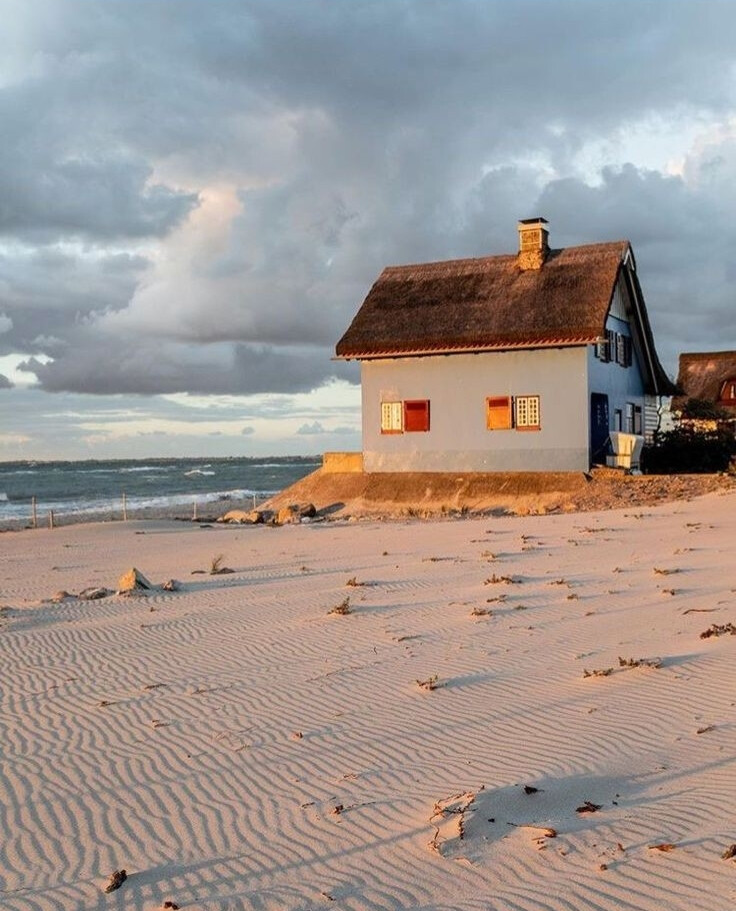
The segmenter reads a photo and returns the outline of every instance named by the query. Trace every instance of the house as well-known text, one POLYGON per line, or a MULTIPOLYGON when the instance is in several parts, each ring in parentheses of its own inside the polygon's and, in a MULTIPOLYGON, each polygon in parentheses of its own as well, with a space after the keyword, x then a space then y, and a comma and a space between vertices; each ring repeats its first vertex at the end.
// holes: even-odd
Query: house
POLYGON ((679 360, 678 385, 682 392, 673 399, 671 407, 672 411, 681 415, 689 399, 697 403, 691 410, 691 420, 703 427, 707 425, 714 427, 719 423, 736 423, 736 351, 722 351, 718 352, 694 352, 681 354, 679 360))
POLYGON ((677 392, 658 360, 631 247, 627 240, 550 250, 547 220, 538 218, 518 222, 519 253, 385 268, 371 289, 336 349, 337 358, 361 361, 363 462, 365 472, 400 471, 585 471, 592 463, 605 462, 612 430, 644 436, 656 427, 658 398, 677 392))

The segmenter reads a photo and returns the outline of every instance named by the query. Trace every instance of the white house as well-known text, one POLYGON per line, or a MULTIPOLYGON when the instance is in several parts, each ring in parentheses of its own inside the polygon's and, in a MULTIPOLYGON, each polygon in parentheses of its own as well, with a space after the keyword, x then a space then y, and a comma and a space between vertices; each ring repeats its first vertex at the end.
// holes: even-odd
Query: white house
POLYGON ((551 250, 545 218, 519 221, 519 254, 390 267, 383 270, 336 348, 337 357, 361 361, 363 449, 364 471, 540 471, 585 470, 593 463, 605 461, 612 430, 644 435, 656 426, 658 398, 677 392, 658 360, 630 243, 622 241, 551 250))

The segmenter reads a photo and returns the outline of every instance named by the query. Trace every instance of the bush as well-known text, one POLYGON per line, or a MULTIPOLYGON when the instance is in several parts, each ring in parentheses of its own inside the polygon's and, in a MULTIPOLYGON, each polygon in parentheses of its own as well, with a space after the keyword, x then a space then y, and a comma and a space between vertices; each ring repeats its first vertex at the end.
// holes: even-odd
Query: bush
POLYGON ((709 420, 718 422, 723 421, 728 419, 728 414, 721 408, 712 402, 706 400, 695 398, 690 398, 685 401, 681 411, 681 418, 693 420, 709 420))
POLYGON ((704 431, 685 426, 681 426, 667 432, 657 434, 654 443, 644 448, 641 463, 643 472, 653 474, 694 473, 710 473, 728 470, 731 462, 736 456, 736 437, 732 429, 721 429, 704 431))

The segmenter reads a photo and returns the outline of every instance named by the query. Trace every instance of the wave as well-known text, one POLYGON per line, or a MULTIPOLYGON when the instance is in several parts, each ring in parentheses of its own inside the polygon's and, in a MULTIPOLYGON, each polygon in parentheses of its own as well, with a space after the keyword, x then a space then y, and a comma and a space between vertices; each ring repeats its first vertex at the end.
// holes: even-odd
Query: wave
MULTIPOLYGON (((260 462, 256 464, 258 468, 292 468, 292 463, 284 461, 282 462, 260 462)), ((300 457, 300 464, 309 465, 316 465, 321 466, 322 462, 322 457, 311 460, 306 458, 300 457)))
MULTIPOLYGON (((126 503, 129 514, 139 510, 154 509, 164 513, 168 510, 180 510, 184 507, 191 508, 196 500, 198 506, 220 502, 224 504, 240 501, 250 502, 253 497, 263 500, 276 494, 279 490, 255 490, 248 488, 240 488, 196 494, 187 493, 153 496, 127 496, 126 503)), ((119 518, 122 512, 122 503, 120 498, 97 498, 92 500, 50 501, 38 501, 38 516, 45 515, 51 510, 59 518, 67 516, 96 518, 100 516, 115 517, 119 518)), ((28 502, 8 503, 8 511, 3 510, 3 520, 26 521, 30 518, 31 508, 28 502)), ((6 502, 3 498, 4 494, 0 491, 0 502, 6 502)))
POLYGON ((214 476, 216 472, 203 469, 195 468, 185 472, 184 473, 185 476, 214 476))
POLYGON ((0 491, 0 502, 9 502, 8 497, 6 493, 2 491, 0 491))
POLYGON ((129 473, 152 472, 164 472, 169 471, 175 466, 145 465, 140 466, 121 467, 107 468, 83 468, 77 469, 86 474, 108 474, 129 473))

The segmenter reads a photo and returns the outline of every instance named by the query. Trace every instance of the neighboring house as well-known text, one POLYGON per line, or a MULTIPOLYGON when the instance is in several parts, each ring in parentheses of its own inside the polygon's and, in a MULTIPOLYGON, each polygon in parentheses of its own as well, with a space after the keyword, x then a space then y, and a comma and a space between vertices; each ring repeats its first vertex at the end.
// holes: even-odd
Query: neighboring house
MULTIPOLYGON (((736 422, 736 351, 722 351, 718 352, 694 352, 681 354, 679 360, 678 384, 682 393, 673 399, 671 408, 674 413, 681 414, 688 400, 712 407, 714 412, 721 411, 728 422, 736 422)), ((697 418, 693 422, 701 425, 716 426, 720 421, 697 418)), ((705 413, 701 405, 695 412, 705 413)))
POLYGON ((630 243, 622 241, 550 250, 546 220, 536 219, 519 222, 519 254, 384 268, 337 347, 337 358, 361 360, 364 471, 537 471, 586 470, 593 462, 605 462, 610 431, 621 430, 642 435, 656 428, 658 398, 678 391, 663 371, 656 353, 630 243))

